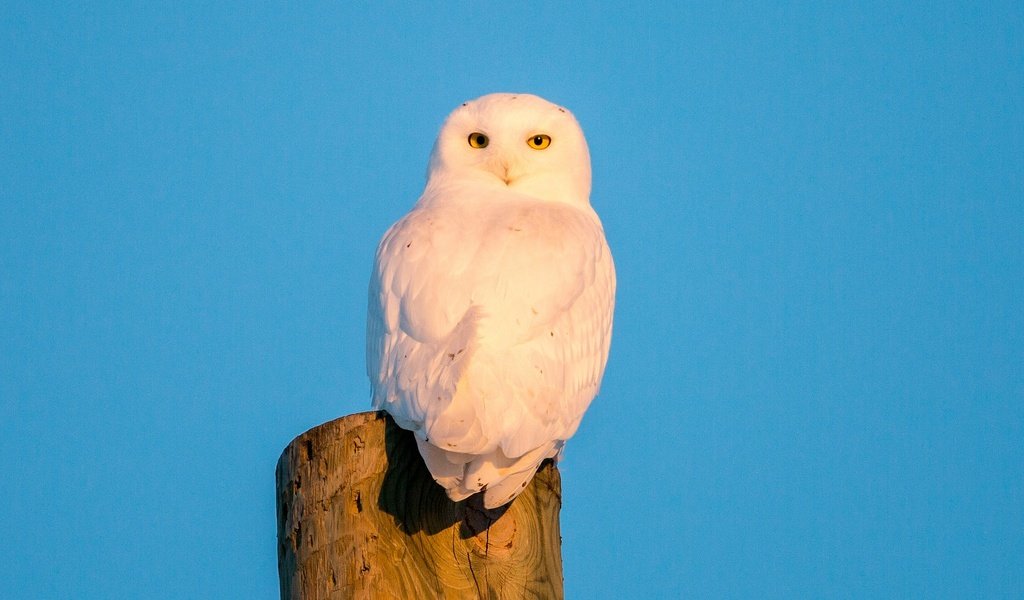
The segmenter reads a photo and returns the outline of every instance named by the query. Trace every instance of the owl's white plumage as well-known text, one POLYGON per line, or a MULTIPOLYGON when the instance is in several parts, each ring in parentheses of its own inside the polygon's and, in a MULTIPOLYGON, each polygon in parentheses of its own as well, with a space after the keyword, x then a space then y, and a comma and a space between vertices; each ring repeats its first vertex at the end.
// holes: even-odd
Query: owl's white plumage
POLYGON ((488 509, 508 503, 524 489, 543 459, 558 455, 600 387, 610 343, 615 286, 614 267, 600 221, 589 204, 590 164, 586 141, 571 113, 538 97, 524 94, 492 94, 463 104, 450 115, 442 127, 431 156, 426 188, 414 208, 386 232, 378 248, 369 291, 367 362, 374 408, 388 411, 401 427, 413 431, 428 470, 456 502, 482 490, 488 509))

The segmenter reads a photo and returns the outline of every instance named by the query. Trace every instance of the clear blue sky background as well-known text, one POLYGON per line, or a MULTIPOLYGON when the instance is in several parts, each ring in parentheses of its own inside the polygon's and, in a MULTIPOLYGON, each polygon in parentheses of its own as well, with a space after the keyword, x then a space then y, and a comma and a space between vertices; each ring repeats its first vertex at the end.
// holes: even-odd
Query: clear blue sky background
POLYGON ((64 2, 7 3, 0 11, 0 535, 0 596, 7 598, 276 598, 274 471, 279 453, 294 436, 324 421, 368 408, 363 356, 366 283, 378 237, 417 199, 434 135, 446 114, 462 100, 495 91, 534 92, 573 109, 589 137, 594 165, 593 203, 603 217, 620 273, 615 336, 604 387, 563 461, 565 585, 570 598, 1024 597, 1024 4, 1014 2, 893 2, 664 4, 627 8, 590 4, 412 9, 307 4, 278 8, 181 3, 64 7, 64 2))

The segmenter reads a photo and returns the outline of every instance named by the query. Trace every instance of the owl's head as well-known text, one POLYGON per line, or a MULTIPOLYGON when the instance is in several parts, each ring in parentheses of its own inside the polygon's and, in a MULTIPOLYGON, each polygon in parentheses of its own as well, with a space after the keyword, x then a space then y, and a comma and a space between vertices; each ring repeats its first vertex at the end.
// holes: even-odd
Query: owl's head
POLYGON ((504 188, 545 200, 589 204, 591 173, 589 154, 583 133, 573 115, 566 109, 533 95, 500 93, 487 95, 465 103, 451 113, 443 125, 434 146, 427 175, 428 186, 449 183, 470 183, 500 189, 504 188))

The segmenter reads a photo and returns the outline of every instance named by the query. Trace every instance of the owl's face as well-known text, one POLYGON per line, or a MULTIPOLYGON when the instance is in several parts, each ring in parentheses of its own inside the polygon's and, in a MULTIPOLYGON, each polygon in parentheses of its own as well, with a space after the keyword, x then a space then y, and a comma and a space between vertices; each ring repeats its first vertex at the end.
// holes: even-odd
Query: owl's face
POLYGON ((588 204, 591 178, 589 154, 582 131, 570 112, 539 97, 526 94, 492 94, 467 102, 455 110, 446 120, 435 143, 428 172, 428 186, 452 182, 473 184, 495 189, 508 189, 544 200, 588 204))

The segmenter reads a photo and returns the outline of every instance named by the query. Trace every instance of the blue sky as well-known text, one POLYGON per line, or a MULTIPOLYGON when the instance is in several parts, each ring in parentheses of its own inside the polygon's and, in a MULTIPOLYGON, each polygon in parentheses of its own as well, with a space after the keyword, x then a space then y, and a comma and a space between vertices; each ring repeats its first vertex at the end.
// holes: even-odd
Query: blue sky
POLYGON ((276 598, 277 590, 273 473, 278 454, 294 436, 326 420, 368 408, 363 352, 366 287, 375 244, 386 228, 412 205, 421 189, 431 143, 445 115, 462 100, 497 91, 534 92, 573 109, 589 138, 594 170, 593 203, 603 218, 620 274, 615 333, 605 384, 562 462, 565 587, 570 598, 1020 597, 1024 595, 1024 8, 1019 2, 957 3, 667 3, 618 9, 599 3, 423 8, 304 4, 301 8, 185 3, 77 6, 34 1, 0 10, 0 328, 0 534, 8 550, 0 565, 0 595, 12 598, 276 598))

